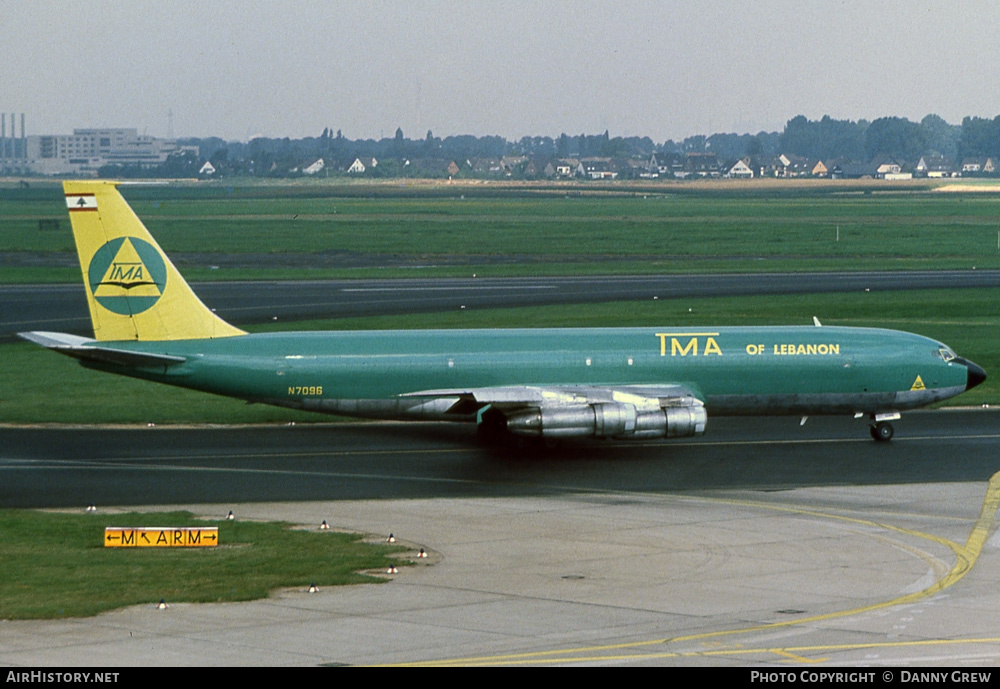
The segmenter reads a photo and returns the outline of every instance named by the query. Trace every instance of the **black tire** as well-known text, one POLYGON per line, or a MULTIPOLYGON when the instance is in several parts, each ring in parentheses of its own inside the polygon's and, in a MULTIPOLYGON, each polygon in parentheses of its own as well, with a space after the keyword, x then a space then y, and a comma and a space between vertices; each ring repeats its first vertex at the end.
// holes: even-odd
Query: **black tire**
POLYGON ((498 445, 508 440, 511 434, 507 430, 507 421, 505 415, 494 409, 489 409, 483 414, 477 429, 477 434, 481 442, 491 445, 498 445))
POLYGON ((878 442, 887 442, 891 440, 894 434, 894 429, 891 423, 887 421, 883 421, 875 423, 871 427, 871 437, 878 442))

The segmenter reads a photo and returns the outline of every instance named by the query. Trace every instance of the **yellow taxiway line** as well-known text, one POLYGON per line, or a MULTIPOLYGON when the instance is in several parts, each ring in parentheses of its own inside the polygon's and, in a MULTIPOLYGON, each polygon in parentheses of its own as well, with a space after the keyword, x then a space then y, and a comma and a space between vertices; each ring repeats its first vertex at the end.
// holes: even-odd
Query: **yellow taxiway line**
POLYGON ((857 615, 896 606, 911 604, 947 589, 962 579, 974 566, 990 533, 1000 502, 1000 471, 991 477, 980 513, 964 546, 935 535, 878 522, 802 508, 728 499, 708 499, 718 502, 829 519, 891 531, 931 541, 948 547, 955 555, 956 563, 945 576, 923 590, 874 604, 792 620, 762 624, 742 628, 642 641, 535 652, 447 659, 398 664, 392 666, 409 666, 537 665, 561 663, 621 662, 654 659, 710 657, 717 656, 778 655, 796 663, 823 662, 826 658, 809 658, 803 655, 870 648, 890 648, 966 644, 998 644, 1000 638, 988 638, 859 643, 789 647, 766 647, 750 648, 738 646, 682 652, 678 651, 644 652, 640 649, 682 642, 703 641, 790 627, 857 615))

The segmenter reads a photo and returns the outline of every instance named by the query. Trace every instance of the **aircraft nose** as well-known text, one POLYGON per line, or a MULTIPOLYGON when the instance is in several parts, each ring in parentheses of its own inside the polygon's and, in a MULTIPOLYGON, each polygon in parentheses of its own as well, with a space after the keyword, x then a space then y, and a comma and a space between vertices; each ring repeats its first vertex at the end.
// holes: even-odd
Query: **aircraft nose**
POLYGON ((987 377, 985 370, 976 364, 966 359, 959 357, 957 360, 967 367, 967 385, 966 390, 972 389, 982 383, 987 377))

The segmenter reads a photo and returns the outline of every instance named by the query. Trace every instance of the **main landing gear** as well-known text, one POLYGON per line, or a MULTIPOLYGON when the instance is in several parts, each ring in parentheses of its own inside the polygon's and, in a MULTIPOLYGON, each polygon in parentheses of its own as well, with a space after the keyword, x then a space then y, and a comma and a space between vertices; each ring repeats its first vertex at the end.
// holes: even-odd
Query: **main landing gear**
POLYGON ((482 414, 479 421, 477 429, 477 436, 482 443, 489 445, 493 445, 500 444, 510 439, 511 435, 507 430, 507 426, 506 419, 503 414, 494 409, 487 409, 482 414))

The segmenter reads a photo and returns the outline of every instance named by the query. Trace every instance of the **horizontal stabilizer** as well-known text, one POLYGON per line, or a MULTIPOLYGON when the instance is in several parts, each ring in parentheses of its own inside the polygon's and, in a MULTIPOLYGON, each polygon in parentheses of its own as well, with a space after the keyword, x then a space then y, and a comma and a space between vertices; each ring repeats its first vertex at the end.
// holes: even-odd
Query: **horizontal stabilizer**
POLYGON ((132 367, 169 366, 179 364, 187 360, 183 357, 163 354, 141 352, 100 346, 96 340, 64 333, 36 331, 19 333, 20 337, 50 349, 84 361, 132 367))

